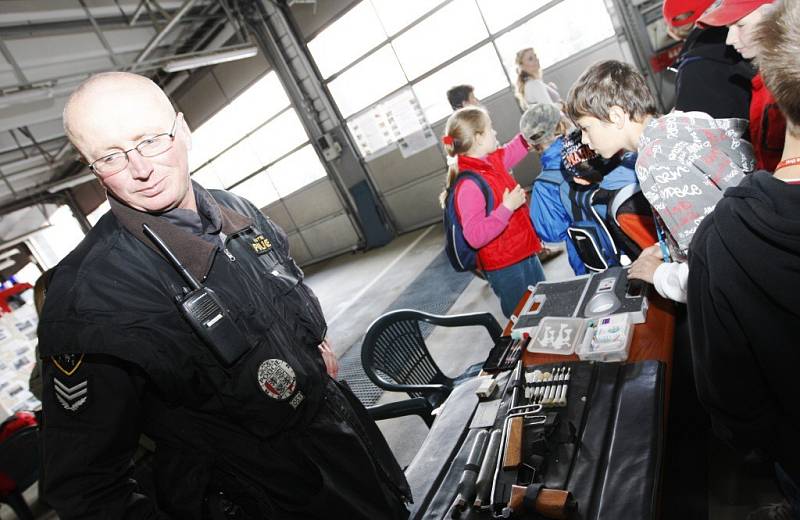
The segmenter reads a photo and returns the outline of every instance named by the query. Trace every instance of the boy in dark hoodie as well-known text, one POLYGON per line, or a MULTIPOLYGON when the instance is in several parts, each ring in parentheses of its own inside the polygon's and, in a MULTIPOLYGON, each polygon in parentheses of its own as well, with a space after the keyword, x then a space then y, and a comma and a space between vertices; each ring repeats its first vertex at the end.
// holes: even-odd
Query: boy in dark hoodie
POLYGON ((800 1, 787 1, 766 15, 757 31, 756 41, 760 47, 759 66, 768 88, 774 95, 788 122, 782 158, 773 176, 765 171, 753 172, 738 187, 727 190, 713 213, 702 222, 690 246, 688 292, 688 306, 697 389, 701 400, 709 410, 715 430, 719 435, 745 450, 760 450, 775 463, 777 477, 788 502, 782 505, 785 514, 774 518, 800 518, 800 407, 797 402, 800 393, 798 331, 800 318, 800 139, 800 1))

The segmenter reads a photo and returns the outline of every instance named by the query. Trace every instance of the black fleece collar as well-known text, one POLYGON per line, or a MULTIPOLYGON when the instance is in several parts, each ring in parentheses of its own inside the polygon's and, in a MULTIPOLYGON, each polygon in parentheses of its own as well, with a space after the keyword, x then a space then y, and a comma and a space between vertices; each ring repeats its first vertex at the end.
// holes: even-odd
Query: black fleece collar
MULTIPOLYGON (((109 193, 108 198, 111 210, 123 227, 151 249, 163 256, 161 252, 143 232, 142 225, 146 223, 168 246, 185 267, 198 279, 203 280, 210 269, 217 247, 195 235, 180 228, 158 215, 136 210, 122 203, 109 193)), ((192 182, 196 199, 206 205, 206 209, 219 215, 221 232, 228 236, 244 229, 253 224, 252 220, 219 204, 210 193, 197 183, 192 182)))

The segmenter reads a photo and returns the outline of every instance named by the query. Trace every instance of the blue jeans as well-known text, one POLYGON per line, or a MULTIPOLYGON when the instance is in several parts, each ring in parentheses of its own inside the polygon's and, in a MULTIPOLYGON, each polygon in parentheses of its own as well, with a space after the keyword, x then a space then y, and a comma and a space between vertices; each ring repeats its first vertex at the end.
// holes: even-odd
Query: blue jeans
POLYGON ((792 510, 792 519, 800 519, 800 488, 798 488, 798 483, 794 482, 778 463, 775 463, 775 467, 776 475, 779 486, 792 510))
POLYGON ((529 286, 533 286, 546 278, 541 264, 536 254, 506 268, 483 272, 494 292, 500 300, 502 311, 506 318, 510 316, 529 286))

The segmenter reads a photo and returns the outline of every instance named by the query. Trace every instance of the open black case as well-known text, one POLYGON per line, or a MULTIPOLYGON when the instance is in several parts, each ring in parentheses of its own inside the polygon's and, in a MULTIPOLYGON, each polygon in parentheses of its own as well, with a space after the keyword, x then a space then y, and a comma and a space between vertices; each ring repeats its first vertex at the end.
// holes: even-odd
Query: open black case
MULTIPOLYGON (((543 409, 547 413, 556 415, 543 425, 526 427, 523 436, 523 461, 539 455, 544 458, 540 473, 532 479, 549 488, 570 490, 579 506, 573 517, 584 520, 614 518, 649 519, 657 517, 657 511, 664 411, 665 379, 663 363, 651 360, 628 364, 583 361, 534 366, 527 369, 553 370, 561 366, 572 367, 566 407, 543 409)), ((478 428, 468 429, 471 412, 477 404, 477 397, 469 394, 468 386, 454 396, 458 401, 438 418, 416 457, 405 471, 415 497, 411 519, 442 519, 454 499, 457 486, 478 428)), ((463 519, 491 519, 490 512, 469 508, 459 517, 463 519)), ((500 407, 495 427, 500 426, 508 404, 507 394, 500 407)), ((515 518, 541 518, 533 512, 515 518)), ((520 471, 520 479, 527 480, 531 476, 520 471)))

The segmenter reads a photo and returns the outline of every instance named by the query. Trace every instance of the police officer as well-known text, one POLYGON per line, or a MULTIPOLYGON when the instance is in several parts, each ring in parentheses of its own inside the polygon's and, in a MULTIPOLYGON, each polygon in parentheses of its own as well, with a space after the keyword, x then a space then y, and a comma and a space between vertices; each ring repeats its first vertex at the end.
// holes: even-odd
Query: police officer
POLYGON ((286 235, 247 200, 223 191, 208 191, 190 180, 187 161, 192 138, 181 113, 175 113, 164 92, 146 77, 113 71, 91 77, 72 94, 63 112, 66 133, 107 191, 111 209, 53 272, 39 330, 43 372, 45 495, 63 519, 77 518, 396 519, 406 518, 410 491, 403 474, 380 433, 356 398, 328 375, 337 371, 335 358, 325 340, 326 325, 318 301, 302 280, 303 274, 289 255, 286 235), (228 313, 215 313, 213 303, 197 325, 177 305, 194 289, 142 229, 147 224, 195 279, 215 294, 228 313), (152 490, 148 492, 133 479, 132 457, 142 433, 156 441, 152 490), (202 327, 213 328, 220 319, 229 332, 224 338, 204 338, 202 327))

